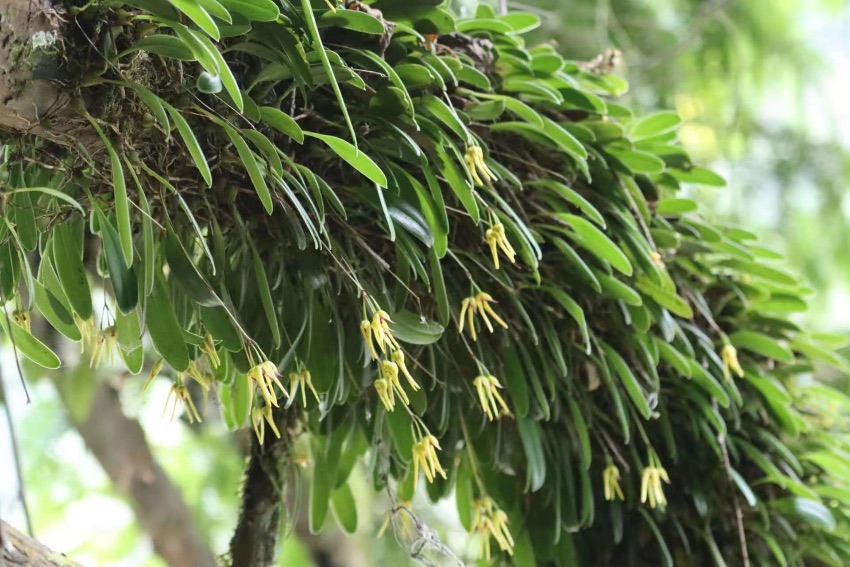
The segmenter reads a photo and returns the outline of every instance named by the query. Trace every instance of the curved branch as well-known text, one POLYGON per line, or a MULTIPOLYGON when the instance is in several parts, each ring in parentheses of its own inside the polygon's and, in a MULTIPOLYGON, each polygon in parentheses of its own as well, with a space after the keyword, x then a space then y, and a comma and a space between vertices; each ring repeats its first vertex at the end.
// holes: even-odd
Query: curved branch
POLYGON ((79 565, 61 554, 54 552, 36 540, 21 533, 0 519, 0 566, 54 567, 79 567, 79 565))
MULTIPOLYGON (((105 383, 97 386, 87 418, 75 424, 79 433, 115 486, 129 497, 139 524, 151 537, 155 551, 172 567, 213 567, 217 564, 213 555, 197 531, 190 511, 183 499, 180 489, 171 482, 154 458, 141 427, 137 421, 127 418, 123 413, 117 391, 105 383)), ((60 386, 60 395, 65 403, 63 390, 60 386)))

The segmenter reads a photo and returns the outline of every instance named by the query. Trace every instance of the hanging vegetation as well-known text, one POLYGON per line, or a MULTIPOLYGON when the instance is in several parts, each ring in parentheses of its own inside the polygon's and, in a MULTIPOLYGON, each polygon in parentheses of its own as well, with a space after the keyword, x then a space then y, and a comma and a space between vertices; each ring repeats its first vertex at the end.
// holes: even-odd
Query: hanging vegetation
MULTIPOLYGON (((841 339, 802 331, 789 315, 805 309, 806 286, 781 269, 781 258, 745 230, 713 224, 681 192, 685 184, 724 186, 721 177, 694 164, 675 140, 680 118, 670 111, 639 117, 617 101, 629 86, 613 72, 616 51, 585 62, 566 60, 549 45, 528 47, 521 37, 540 23, 530 14, 497 15, 483 5, 474 18, 458 19, 436 0, 327 3, 307 0, 94 0, 59 14, 60 40, 28 45, 20 61, 56 61, 47 72, 69 98, 60 115, 40 117, 37 129, 8 134, 3 152, 0 239, 0 291, 7 310, 0 324, 19 354, 48 369, 62 364, 30 322, 35 316, 81 347, 93 366, 119 360, 140 380, 169 379, 173 384, 165 418, 182 413, 190 423, 221 416, 230 429, 252 427, 256 438, 246 482, 243 519, 257 513, 256 501, 281 502, 276 491, 256 492, 258 477, 284 482, 308 450, 309 523, 318 532, 332 508, 343 530, 355 530, 358 516, 347 478, 357 462, 364 462, 376 490, 388 490, 395 503, 392 524, 415 558, 450 553, 406 505, 418 489, 435 501, 454 495, 462 525, 480 540, 481 557, 523 565, 678 564, 846 564, 850 467, 841 430, 847 398, 807 379, 816 363, 847 366, 833 351, 841 339)), ((234 565, 257 564, 260 535, 240 531, 230 547, 234 565)), ((276 534, 277 514, 262 512, 254 528, 276 534)))

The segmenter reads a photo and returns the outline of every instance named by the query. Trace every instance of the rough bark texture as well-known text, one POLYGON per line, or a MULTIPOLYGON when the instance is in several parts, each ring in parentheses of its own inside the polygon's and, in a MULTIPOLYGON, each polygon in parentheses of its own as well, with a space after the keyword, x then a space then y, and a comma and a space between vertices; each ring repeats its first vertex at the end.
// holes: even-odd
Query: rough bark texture
POLYGON ((140 525, 150 535, 156 552, 172 567, 212 567, 218 564, 197 531, 189 509, 183 500, 180 490, 169 479, 154 458, 140 425, 124 415, 117 392, 110 385, 102 384, 96 388, 88 417, 76 426, 78 431, 117 489, 128 495, 140 525))
POLYGON ((4 522, 0 519, 0 566, 5 567, 79 567, 79 565, 61 554, 54 552, 39 542, 23 534, 4 522))
POLYGON ((61 49, 66 28, 70 24, 64 10, 49 0, 0 0, 0 129, 26 132, 65 145, 92 143, 92 134, 85 121, 72 108, 73 95, 68 79, 63 77, 61 49))
POLYGON ((266 567, 274 562, 281 519, 281 510, 283 502, 283 487, 285 480, 285 465, 288 457, 287 430, 284 423, 280 428, 284 436, 280 440, 273 435, 267 435, 264 444, 260 445, 256 437, 252 435, 251 454, 245 475, 242 498, 242 505, 237 525, 230 543, 230 555, 232 567, 266 567))

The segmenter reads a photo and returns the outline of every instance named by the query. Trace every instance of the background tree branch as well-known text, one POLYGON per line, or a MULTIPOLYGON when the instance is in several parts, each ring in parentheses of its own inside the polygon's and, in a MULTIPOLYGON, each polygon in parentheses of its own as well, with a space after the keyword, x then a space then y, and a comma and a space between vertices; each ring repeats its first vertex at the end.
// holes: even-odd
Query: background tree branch
MULTIPOLYGON (((74 424, 82 438, 118 490, 128 496, 140 526, 150 535, 155 550, 171 567, 211 567, 217 564, 212 553, 197 531, 194 521, 178 487, 174 485, 156 461, 138 422, 125 416, 116 390, 106 382, 96 387, 87 418, 74 424)), ((65 389, 59 387, 63 404, 68 405, 65 389)))
POLYGON ((0 519, 0 566, 7 567, 79 567, 79 565, 62 554, 54 552, 36 540, 25 535, 0 519))

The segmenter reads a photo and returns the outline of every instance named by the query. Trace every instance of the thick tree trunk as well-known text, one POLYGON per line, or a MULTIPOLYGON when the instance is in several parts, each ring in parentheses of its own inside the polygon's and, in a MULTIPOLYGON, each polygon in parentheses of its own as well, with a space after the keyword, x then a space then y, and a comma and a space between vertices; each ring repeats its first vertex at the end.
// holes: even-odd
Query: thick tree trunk
POLYGON ((124 415, 117 392, 107 384, 101 384, 96 389, 88 417, 76 425, 79 433, 118 490, 128 495, 140 525, 150 536, 156 552, 172 567, 214 567, 216 562, 211 552, 198 533, 189 509, 183 499, 179 488, 173 484, 155 460, 140 425, 124 415))
POLYGON ((21 533, 0 520, 0 567, 79 567, 79 565, 61 554, 52 551, 39 542, 21 533))
POLYGON ((63 9, 49 0, 0 0, 0 129, 29 133, 67 146, 79 143, 90 144, 93 139, 86 121, 72 109, 72 79, 62 76, 62 48, 66 31, 74 22, 63 9))

